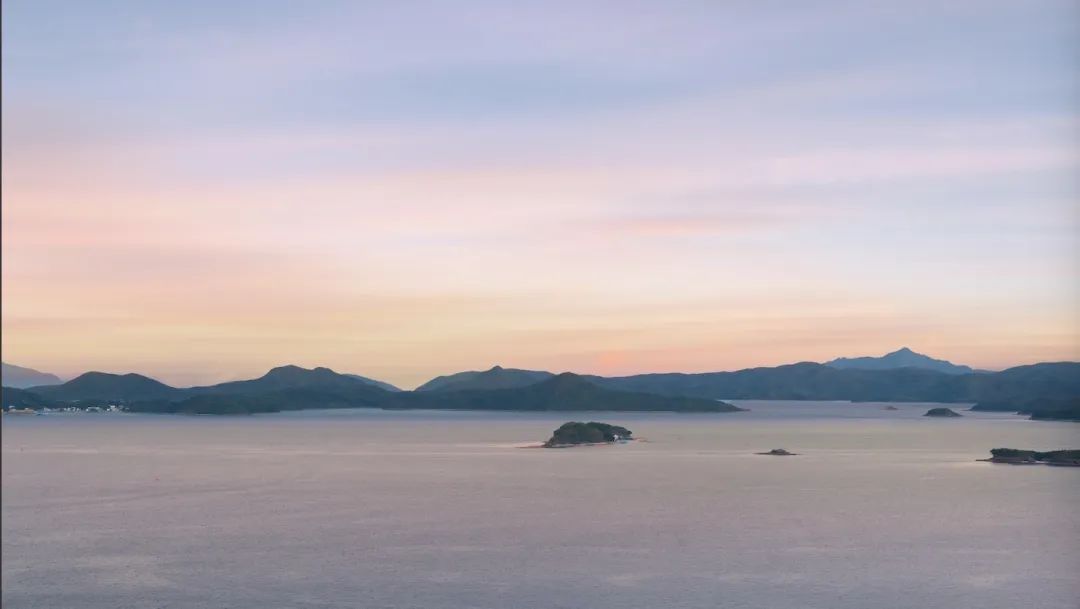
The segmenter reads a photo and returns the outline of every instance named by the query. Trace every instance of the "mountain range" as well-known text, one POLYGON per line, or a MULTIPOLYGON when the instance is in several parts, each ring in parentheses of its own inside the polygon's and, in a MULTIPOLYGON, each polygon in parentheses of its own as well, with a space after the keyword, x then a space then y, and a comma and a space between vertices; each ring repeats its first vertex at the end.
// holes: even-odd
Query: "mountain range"
MULTIPOLYGON (((327 368, 278 367, 255 379, 178 389, 139 374, 86 373, 60 385, 42 385, 23 390, 4 387, 3 406, 75 403, 84 406, 121 401, 131 410, 162 412, 241 413, 313 408, 349 408, 353 407, 506 410, 649 410, 717 412, 738 410, 720 400, 735 399, 831 400, 978 403, 993 405, 985 409, 1022 409, 1033 400, 1046 400, 1055 406, 1028 411, 1063 412, 1061 405, 1080 396, 1080 362, 1044 363, 1017 367, 994 373, 945 371, 918 366, 871 369, 833 365, 835 361, 824 364, 809 362, 728 372, 647 374, 619 377, 603 377, 497 367, 437 377, 414 391, 404 391, 357 375, 341 374, 327 368)), ((903 349, 883 357, 895 364, 919 361, 941 362, 903 349)))
POLYGON ((402 392, 389 401, 391 408, 549 411, 662 411, 695 412, 735 412, 741 409, 716 399, 681 396, 669 396, 652 393, 606 388, 578 375, 569 372, 556 375, 549 374, 546 378, 525 386, 484 389, 463 389, 438 392, 426 391, 402 392))
POLYGON ((297 366, 281 366, 256 379, 223 383, 213 386, 175 388, 138 374, 117 375, 97 372, 87 373, 62 385, 37 387, 31 390, 3 388, 3 407, 32 408, 68 405, 97 406, 120 401, 133 411, 165 413, 220 414, 243 414, 315 408, 341 408, 374 407, 388 409, 571 411, 636 411, 737 412, 741 409, 718 400, 683 396, 668 396, 605 388, 572 373, 553 375, 527 386, 484 390, 470 389, 441 392, 390 391, 351 375, 339 374, 327 368, 304 369, 297 366))
POLYGON ((1017 367, 994 373, 953 374, 915 368, 902 368, 883 370, 837 369, 822 364, 805 362, 769 368, 756 368, 730 372, 690 374, 649 374, 624 377, 588 377, 607 387, 672 395, 727 399, 823 400, 974 403, 985 400, 1010 400, 1034 397, 1069 397, 1080 395, 1080 363, 1070 362, 1044 363, 1017 367))

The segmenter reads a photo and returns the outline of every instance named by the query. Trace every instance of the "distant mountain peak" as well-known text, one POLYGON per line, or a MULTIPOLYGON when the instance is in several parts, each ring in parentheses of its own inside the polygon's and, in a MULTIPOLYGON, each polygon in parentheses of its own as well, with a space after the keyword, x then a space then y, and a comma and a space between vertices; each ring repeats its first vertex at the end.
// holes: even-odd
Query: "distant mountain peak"
POLYGON ((309 370, 296 365, 289 364, 273 367, 263 376, 273 376, 309 372, 309 370))
POLYGON ((135 373, 116 374, 90 370, 63 384, 31 388, 34 392, 46 396, 63 400, 80 399, 109 399, 128 400, 165 398, 177 394, 179 390, 147 376, 135 373))
POLYGON ((265 374, 257 379, 220 384, 215 386, 196 388, 203 392, 223 387, 231 391, 244 390, 249 387, 265 387, 271 385, 280 388, 329 384, 336 385, 353 383, 357 381, 389 391, 398 392, 399 388, 387 383, 359 375, 339 373, 330 368, 323 366, 318 366, 310 369, 292 364, 287 364, 272 368, 265 374))
POLYGON ((147 376, 135 373, 124 373, 120 374, 97 371, 88 371, 72 379, 69 383, 73 383, 77 381, 119 379, 124 379, 134 381, 139 381, 143 380, 150 381, 157 383, 158 381, 147 376))
POLYGON ((540 382, 538 385, 549 387, 559 392, 574 391, 583 391, 587 392, 594 391, 600 386, 595 383, 577 374, 569 372, 564 372, 540 382))
POLYGON ((263 378, 272 379, 289 379, 312 378, 320 378, 339 375, 331 369, 324 367, 317 367, 310 369, 295 365, 290 364, 273 368, 266 373, 263 378))
POLYGON ((937 359, 914 351, 908 347, 901 348, 879 357, 868 356, 851 358, 841 357, 828 362, 824 365, 834 368, 848 369, 884 370, 902 368, 916 368, 932 370, 949 374, 969 374, 975 371, 971 368, 963 365, 954 364, 945 360, 937 359))
POLYGON ((38 371, 33 369, 14 365, 3 362, 0 368, 0 375, 4 386, 15 388, 26 388, 35 386, 56 385, 61 384, 62 380, 55 375, 38 371))
POLYGON ((484 371, 470 371, 437 377, 418 387, 416 391, 453 391, 469 389, 501 389, 522 387, 540 382, 554 376, 551 372, 504 368, 498 364, 484 371))

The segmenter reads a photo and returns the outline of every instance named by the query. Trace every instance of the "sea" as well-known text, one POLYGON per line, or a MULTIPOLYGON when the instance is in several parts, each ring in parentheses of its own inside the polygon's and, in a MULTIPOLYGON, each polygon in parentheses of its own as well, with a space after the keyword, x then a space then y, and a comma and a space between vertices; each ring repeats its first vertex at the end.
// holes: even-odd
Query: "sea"
POLYGON ((118 414, 56 414, 2 418, 2 599, 4 609, 235 608, 625 609, 728 608, 781 609, 1077 609, 1080 605, 1080 468, 1000 465, 977 461, 997 446, 1040 450, 1080 448, 1080 423, 1032 421, 1013 414, 960 411, 963 418, 944 419, 921 416, 932 404, 837 403, 733 401, 750 412, 714 414, 634 413, 537 413, 356 410, 310 411, 237 417, 118 414), (552 449, 532 448, 567 420, 595 420, 627 426, 639 440, 628 444, 552 449), (757 455, 776 447, 799 454, 788 457, 757 455))

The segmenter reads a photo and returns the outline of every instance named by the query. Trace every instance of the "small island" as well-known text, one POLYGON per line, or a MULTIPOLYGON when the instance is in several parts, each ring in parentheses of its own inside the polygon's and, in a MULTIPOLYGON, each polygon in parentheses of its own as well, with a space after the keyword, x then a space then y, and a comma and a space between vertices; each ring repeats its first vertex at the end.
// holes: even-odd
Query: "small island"
POLYGON ((567 422, 554 431, 552 437, 543 444, 543 448, 562 448, 580 445, 603 444, 628 441, 632 440, 632 432, 624 427, 598 422, 567 422))
POLYGON ((771 450, 767 452, 755 453, 761 455, 784 456, 796 456, 798 453, 792 453, 782 448, 777 448, 771 450))
POLYGON ((885 407, 884 406, 883 410, 890 411, 895 411, 899 410, 897 407, 890 405, 885 407))
POLYGON ((1020 465, 1034 465, 1041 464, 1057 466, 1080 466, 1080 450, 1076 449, 1068 450, 1059 450, 1043 452, 1029 450, 1006 448, 996 448, 991 450, 991 458, 979 460, 987 462, 1020 465))
POLYGON ((937 408, 933 408, 927 411, 923 416, 932 417, 961 417, 962 415, 949 408, 941 407, 937 408))

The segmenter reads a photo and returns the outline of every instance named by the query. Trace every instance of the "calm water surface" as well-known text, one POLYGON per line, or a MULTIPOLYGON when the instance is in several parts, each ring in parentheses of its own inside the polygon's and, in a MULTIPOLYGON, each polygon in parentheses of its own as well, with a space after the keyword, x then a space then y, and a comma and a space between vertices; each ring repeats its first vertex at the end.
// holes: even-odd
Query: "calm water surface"
POLYGON ((1080 468, 1022 467, 977 463, 992 447, 1080 448, 1080 424, 1028 421, 1013 415, 968 413, 961 420, 920 417, 930 405, 903 405, 886 412, 881 404, 738 402, 753 412, 715 415, 326 411, 230 418, 139 415, 56 415, 3 418, 3 600, 5 608, 290 607, 435 608, 746 608, 1077 609, 1080 601, 1080 468), (625 424, 648 443, 561 450, 522 449, 570 418, 625 424), (752 453, 779 447, 802 453, 799 457, 766 457, 752 453))

